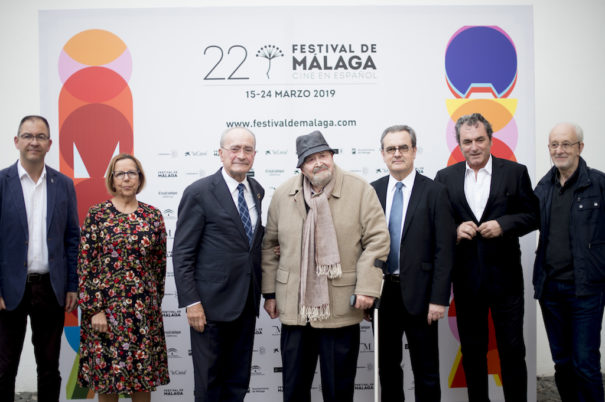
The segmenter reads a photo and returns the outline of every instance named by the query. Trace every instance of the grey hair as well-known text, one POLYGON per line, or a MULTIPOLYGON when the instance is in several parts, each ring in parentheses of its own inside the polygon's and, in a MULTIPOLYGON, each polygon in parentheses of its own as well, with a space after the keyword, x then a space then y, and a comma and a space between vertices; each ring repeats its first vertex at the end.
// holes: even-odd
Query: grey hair
POLYGON ((416 134, 414 130, 410 126, 406 125, 394 125, 385 129, 382 134, 380 139, 381 149, 385 148, 384 147, 383 141, 386 135, 391 133, 405 131, 409 133, 411 140, 412 148, 416 148, 417 141, 416 138, 416 134))
POLYGON ((236 126, 238 127, 232 127, 227 129, 221 134, 220 141, 220 145, 221 149, 224 145, 224 142, 226 137, 231 131, 239 129, 247 131, 253 138, 254 142, 254 146, 256 147, 256 139, 255 135, 252 131, 247 128, 240 126, 236 126))
POLYGON ((584 134, 583 133, 583 129, 577 124, 573 123, 569 123, 574 129, 577 139, 580 143, 583 143, 584 134))
POLYGON ((456 123, 455 127, 456 139, 458 144, 460 144, 460 128, 465 125, 476 127, 480 123, 482 123, 487 133, 488 137, 491 142, 493 131, 492 127, 487 119, 479 113, 472 113, 474 114, 465 115, 459 118, 456 123))

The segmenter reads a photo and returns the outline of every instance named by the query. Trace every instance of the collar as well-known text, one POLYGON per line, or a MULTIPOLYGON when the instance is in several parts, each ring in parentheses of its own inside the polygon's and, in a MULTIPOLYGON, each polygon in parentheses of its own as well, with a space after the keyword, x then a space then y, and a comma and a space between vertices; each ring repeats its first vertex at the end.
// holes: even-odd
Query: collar
MULTIPOLYGON (((226 183, 229 189, 230 193, 234 193, 237 189, 237 187, 240 183, 236 180, 232 177, 227 174, 224 168, 221 168, 221 172, 222 176, 226 183)), ((251 191, 249 183, 246 177, 242 182, 249 193, 251 193, 251 191)))
MULTIPOLYGON (((27 176, 33 182, 29 174, 22 165, 20 160, 19 162, 18 160, 17 165, 18 175, 21 180, 25 177, 27 176)), ((40 176, 39 181, 45 179, 46 177, 46 166, 44 165, 42 172, 40 176)))
MULTIPOLYGON (((416 174, 416 172, 415 167, 410 174, 409 174, 402 180, 401 181, 406 189, 409 191, 413 186, 415 180, 416 174)), ((396 179, 391 175, 389 175, 389 178, 387 188, 387 194, 390 194, 393 190, 396 184, 396 183, 400 181, 396 179)))
MULTIPOLYGON (((484 170, 491 176, 492 175, 493 161, 491 154, 486 164, 483 168, 479 169, 479 171, 484 170)), ((466 173, 467 175, 469 171, 475 172, 474 171, 468 164, 468 162, 465 162, 465 175, 466 173)))

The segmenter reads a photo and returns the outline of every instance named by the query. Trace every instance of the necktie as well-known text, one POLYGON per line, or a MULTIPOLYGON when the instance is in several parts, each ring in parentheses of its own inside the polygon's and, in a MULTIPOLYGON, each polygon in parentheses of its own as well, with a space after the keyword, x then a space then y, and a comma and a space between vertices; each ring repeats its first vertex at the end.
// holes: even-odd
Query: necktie
POLYGON ((403 182, 396 182, 396 189, 393 198, 388 225, 390 237, 390 250, 387 262, 388 273, 392 274, 399 269, 399 259, 401 239, 401 229, 403 206, 403 190, 402 192, 403 182))
POLYGON ((250 246, 252 245, 253 233, 252 226, 247 204, 244 197, 244 186, 241 182, 237 187, 238 191, 238 210, 249 241, 250 246))

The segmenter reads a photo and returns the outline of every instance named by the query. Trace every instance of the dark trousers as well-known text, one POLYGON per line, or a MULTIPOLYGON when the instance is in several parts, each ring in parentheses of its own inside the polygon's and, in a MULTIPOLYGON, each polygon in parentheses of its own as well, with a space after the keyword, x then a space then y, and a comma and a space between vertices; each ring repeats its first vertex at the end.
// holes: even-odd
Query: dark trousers
POLYGON ((527 402, 527 370, 525 360, 526 352, 523 335, 524 298, 522 288, 515 292, 503 290, 497 291, 484 291, 478 294, 472 294, 459 291, 455 289, 456 314, 462 354, 462 362, 466 378, 469 402, 482 402, 489 401, 488 390, 487 365, 488 337, 488 315, 491 310, 500 362, 502 378, 502 385, 505 401, 510 402, 527 402))
POLYGON ((57 402, 59 399, 61 379, 59 371, 59 357, 64 321, 64 310, 58 303, 50 282, 50 274, 40 276, 36 281, 27 283, 23 299, 16 309, 11 311, 4 310, 0 312, 0 401, 14 401, 15 382, 26 331, 27 319, 29 314, 32 333, 32 341, 37 368, 37 379, 38 401, 43 402, 57 402))
POLYGON ((301 326, 282 325, 281 336, 281 349, 283 368, 283 396, 285 402, 311 402, 311 388, 317 363, 318 356, 320 361, 322 399, 327 402, 352 402, 359 349, 360 335, 359 324, 350 326, 330 329, 320 328, 314 328, 309 325, 301 326))
POLYGON ((439 368, 438 335, 438 328, 437 321, 428 326, 426 315, 418 316, 411 316, 403 304, 400 282, 386 280, 384 284, 379 311, 379 370, 381 389, 381 398, 382 402, 401 401, 405 400, 403 385, 403 371, 401 365, 403 355, 402 336, 406 333, 414 379, 416 402, 433 401, 437 402, 441 399, 439 368))
POLYGON ((593 295, 585 296, 576 296, 573 282, 546 281, 540 304, 553 360, 555 364, 555 380, 562 402, 577 402, 594 401, 602 402, 604 398, 604 393, 600 363, 601 328, 604 310, 605 296, 603 291, 593 295))
POLYGON ((226 322, 207 321, 204 331, 200 333, 191 328, 190 331, 194 372, 195 402, 242 402, 248 390, 250 380, 256 316, 252 297, 249 293, 243 312, 235 321, 226 322))

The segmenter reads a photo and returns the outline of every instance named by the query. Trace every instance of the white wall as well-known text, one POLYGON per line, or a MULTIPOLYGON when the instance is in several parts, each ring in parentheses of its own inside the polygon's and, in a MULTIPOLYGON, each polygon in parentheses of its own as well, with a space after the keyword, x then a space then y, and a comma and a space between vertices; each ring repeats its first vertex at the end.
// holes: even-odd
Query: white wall
MULTIPOLYGON (((536 140, 536 171, 541 177, 550 166, 546 144, 549 130, 556 122, 567 120, 579 123, 585 130, 584 157, 592 167, 605 171, 605 159, 598 152, 605 149, 605 136, 601 132, 599 116, 605 109, 605 77, 605 48, 602 43, 605 38, 605 0, 533 0, 517 1, 495 0, 469 1, 436 1, 431 4, 464 5, 495 5, 530 4, 534 6, 535 50, 536 115, 535 133, 520 133, 520 135, 534 135, 536 140)), ((39 70, 47 67, 38 65, 38 11, 43 9, 174 7, 277 5, 328 5, 415 4, 427 5, 427 1, 372 1, 334 0, 330 2, 319 0, 296 1, 290 0, 221 1, 205 0, 108 0, 100 1, 62 0, 1 0, 0 10, 0 133, 3 133, 5 146, 0 147, 0 166, 6 166, 17 160, 17 153, 11 144, 20 118, 27 114, 38 113, 40 109, 39 70)), ((17 386, 18 391, 35 391, 35 365, 28 334, 17 386)), ((549 375, 553 373, 552 364, 540 313, 537 317, 537 375, 549 375)), ((50 160, 51 165, 58 166, 58 161, 50 160)))

